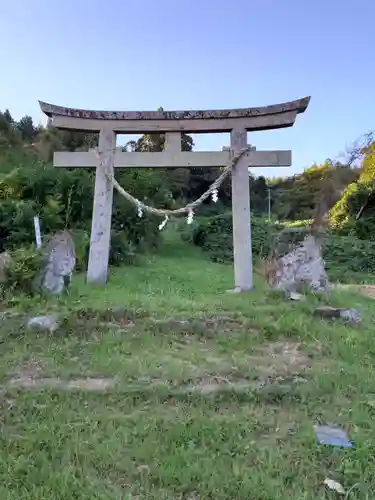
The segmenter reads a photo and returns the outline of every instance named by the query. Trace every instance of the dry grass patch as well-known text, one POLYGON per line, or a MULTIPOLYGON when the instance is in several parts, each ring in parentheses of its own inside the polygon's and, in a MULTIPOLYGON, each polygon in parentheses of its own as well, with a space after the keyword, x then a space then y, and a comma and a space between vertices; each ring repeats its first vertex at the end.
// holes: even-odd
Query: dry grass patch
POLYGON ((12 388, 12 387, 24 389, 39 389, 44 388, 66 390, 79 390, 91 392, 92 391, 103 391, 114 388, 117 380, 108 378, 94 378, 90 377, 67 380, 55 377, 48 377, 46 378, 42 377, 38 378, 22 375, 18 377, 10 379, 7 384, 7 387, 12 388))
POLYGON ((278 341, 262 345, 255 349, 255 353, 260 353, 252 357, 256 363, 257 369, 264 377, 288 377, 305 372, 311 365, 311 358, 304 352, 301 344, 297 342, 287 341, 278 341))
POLYGON ((375 285, 359 284, 337 284, 336 283, 335 288, 341 290, 348 291, 352 290, 372 299, 375 299, 375 285))
MULTIPOLYGON (((74 389, 86 391, 104 391, 116 387, 123 392, 138 390, 151 392, 160 388, 167 390, 185 392, 196 392, 205 394, 229 390, 236 392, 250 391, 281 382, 302 374, 310 367, 311 359, 303 352, 301 344, 288 341, 263 344, 248 352, 242 349, 225 350, 219 348, 213 340, 196 340, 186 345, 170 343, 167 347, 164 342, 157 348, 148 349, 141 342, 138 344, 139 352, 133 348, 133 356, 123 359, 123 372, 116 372, 114 365, 112 372, 102 376, 93 375, 91 371, 78 377, 64 376, 63 371, 54 376, 43 361, 33 357, 23 363, 21 367, 11 373, 5 385, 26 389, 49 388, 67 390, 74 389)), ((129 350, 133 341, 140 341, 137 337, 123 339, 122 344, 129 342, 129 350)))

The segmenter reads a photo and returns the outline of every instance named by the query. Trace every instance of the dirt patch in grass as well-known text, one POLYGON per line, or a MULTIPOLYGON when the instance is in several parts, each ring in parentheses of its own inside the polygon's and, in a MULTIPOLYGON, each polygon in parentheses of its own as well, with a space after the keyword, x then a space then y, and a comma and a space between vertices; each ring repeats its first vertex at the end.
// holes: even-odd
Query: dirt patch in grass
POLYGON ((209 394, 218 392, 226 390, 236 392, 246 392, 257 388, 256 382, 245 379, 235 381, 225 377, 214 376, 212 377, 206 377, 202 378, 198 381, 191 385, 188 385, 183 388, 183 391, 187 393, 192 393, 209 394))
POLYGON ((97 331, 106 327, 124 330, 136 329, 139 327, 153 333, 190 335, 194 337, 198 336, 204 338, 212 338, 218 334, 230 334, 237 331, 251 328, 249 319, 244 317, 233 316, 226 314, 204 318, 199 318, 177 319, 173 318, 159 319, 138 311, 132 311, 124 308, 116 309, 97 310, 91 309, 80 309, 65 318, 61 329, 73 333, 97 331))
POLYGON ((195 333, 206 333, 211 331, 230 332, 242 329, 249 325, 249 319, 242 317, 235 317, 228 315, 221 315, 204 318, 199 318, 177 319, 173 318, 163 319, 157 319, 150 317, 146 320, 147 325, 150 329, 162 332, 176 332, 187 333, 191 332, 195 333))
MULTIPOLYGON (((262 389, 271 385, 290 384, 299 381, 304 380, 303 376, 311 365, 311 359, 303 350, 299 343, 287 342, 275 342, 260 346, 251 353, 241 353, 240 366, 236 366, 236 359, 229 357, 213 357, 208 348, 205 360, 207 364, 202 363, 197 369, 196 375, 173 387, 184 392, 198 392, 205 394, 229 390, 239 392, 262 389)), ((161 385, 166 381, 156 378, 150 383, 161 385)))
POLYGON ((259 361, 259 370, 266 374, 278 376, 291 376, 303 372, 310 367, 311 359, 304 353, 300 343, 287 341, 286 342, 278 341, 258 348, 259 355, 254 360, 259 361))
POLYGON ((370 298, 375 299, 375 285, 358 285, 356 288, 364 295, 370 298))
POLYGON ((96 378, 92 377, 71 379, 72 380, 66 380, 56 377, 37 378, 23 374, 18 377, 11 378, 8 382, 6 386, 11 387, 27 389, 38 389, 43 388, 67 390, 99 391, 103 391, 115 387, 117 381, 113 378, 96 378))
POLYGON ((354 290, 362 294, 363 295, 372 299, 375 299, 375 285, 360 285, 354 284, 356 285, 350 284, 349 285, 343 284, 336 284, 335 288, 343 290, 354 290))
POLYGON ((10 388, 37 389, 44 388, 68 390, 102 391, 114 387, 116 383, 115 378, 108 377, 81 377, 68 379, 60 376, 46 376, 46 365, 43 360, 35 358, 31 358, 23 363, 21 367, 9 374, 10 378, 5 383, 5 387, 10 388))
POLYGON ((135 319, 137 316, 135 312, 124 308, 114 309, 96 310, 88 308, 89 309, 80 309, 74 312, 65 322, 66 326, 74 326, 75 324, 79 326, 86 326, 90 328, 108 326, 113 326, 126 329, 135 327, 135 319))
POLYGON ((41 375, 45 368, 45 364, 41 359, 31 358, 24 363, 23 363, 21 367, 12 374, 15 378, 20 377, 31 378, 35 378, 41 375))
POLYGON ((299 344, 290 342, 278 342, 259 347, 253 355, 249 356, 249 367, 252 373, 248 376, 241 376, 240 374, 223 376, 217 375, 202 377, 193 384, 186 387, 186 391, 199 391, 203 393, 207 393, 216 392, 225 389, 232 389, 236 391, 243 391, 255 389, 260 389, 273 384, 279 384, 286 381, 289 382, 303 373, 310 367, 310 359, 307 355, 303 353, 299 344))
POLYGON ((203 361, 198 365, 193 365, 194 369, 188 378, 183 377, 177 380, 169 379, 169 374, 166 370, 165 377, 148 375, 141 377, 117 380, 118 373, 110 377, 85 377, 71 378, 43 376, 43 363, 32 358, 28 361, 7 380, 6 386, 28 389, 49 388, 65 390, 102 391, 116 387, 121 390, 130 391, 137 390, 148 391, 159 390, 176 391, 184 393, 195 393, 208 394, 222 391, 245 392, 264 388, 274 384, 289 383, 302 374, 309 368, 311 359, 302 351, 300 344, 289 342, 277 342, 258 347, 251 353, 242 353, 240 366, 236 366, 236 360, 229 357, 221 357, 209 358, 210 364, 203 361))

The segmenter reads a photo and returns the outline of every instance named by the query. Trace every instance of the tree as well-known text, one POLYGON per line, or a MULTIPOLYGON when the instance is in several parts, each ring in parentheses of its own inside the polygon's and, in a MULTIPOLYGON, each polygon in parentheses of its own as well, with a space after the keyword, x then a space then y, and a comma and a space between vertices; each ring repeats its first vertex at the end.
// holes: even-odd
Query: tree
POLYGON ((16 125, 17 128, 21 134, 22 139, 25 141, 30 142, 34 140, 37 135, 38 131, 36 127, 34 127, 34 125, 33 120, 31 116, 25 115, 16 125))
POLYGON ((332 161, 328 159, 321 165, 314 165, 300 174, 285 179, 273 185, 274 211, 279 219, 284 220, 310 219, 315 217, 317 208, 320 212, 329 210, 337 201, 346 187, 358 178, 358 170, 347 165, 332 161))
POLYGON ((268 189, 267 185, 266 180, 263 176, 255 177, 251 176, 250 181, 250 192, 251 206, 253 211, 259 214, 267 213, 268 204, 267 203, 268 189))
POLYGON ((4 119, 10 124, 13 124, 14 122, 14 121, 10 113, 9 109, 6 109, 3 114, 4 119))
MULTIPOLYGON (((186 200, 189 190, 189 184, 191 173, 189 168, 169 168, 162 171, 158 169, 159 173, 165 176, 168 181, 170 190, 173 198, 176 199, 186 200)), ((145 134, 136 142, 132 141, 126 144, 125 148, 130 151, 151 152, 160 152, 164 150, 165 146, 165 134, 157 134, 145 134)), ((194 144, 192 137, 183 133, 181 135, 181 151, 192 151, 194 144)))
MULTIPOLYGON (((0 112, 0 146, 3 150, 7 150, 8 148, 13 147, 20 145, 22 139, 20 134, 16 128, 15 129, 14 123, 9 120, 13 120, 8 109, 4 113, 0 112)), ((0 169, 3 167, 0 165, 0 169)))
POLYGON ((353 161, 361 161, 361 165, 359 177, 357 181, 352 183, 348 186, 340 200, 334 205, 330 213, 330 223, 333 229, 344 234, 352 232, 359 238, 372 240, 375 239, 375 142, 371 133, 365 135, 365 143, 362 141, 360 146, 355 145, 350 155, 353 161))
POLYGON ((48 162, 52 161, 54 151, 85 151, 98 145, 98 134, 95 132, 85 132, 69 130, 60 130, 51 126, 46 128, 40 127, 37 132, 33 145, 38 154, 44 161, 48 162))

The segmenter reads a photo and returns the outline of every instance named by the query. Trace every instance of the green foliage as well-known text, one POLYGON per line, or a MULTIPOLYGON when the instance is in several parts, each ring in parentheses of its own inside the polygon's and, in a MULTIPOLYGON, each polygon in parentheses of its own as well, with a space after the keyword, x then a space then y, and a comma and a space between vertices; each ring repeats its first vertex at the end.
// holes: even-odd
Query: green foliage
POLYGON ((375 241, 362 240, 352 236, 341 236, 334 234, 329 234, 326 239, 323 256, 328 270, 339 268, 358 273, 375 273, 375 241))
POLYGON ((340 234, 345 235, 352 234, 361 239, 375 240, 375 141, 366 150, 362 163, 361 171, 358 181, 349 185, 343 194, 341 198, 332 209, 330 213, 330 224, 333 230, 340 234))
MULTIPOLYGON (((328 270, 343 269, 358 273, 375 273, 375 241, 367 241, 352 237, 344 237, 329 233, 325 238, 323 256, 328 270)), ((200 247, 207 253, 214 262, 229 262, 233 260, 232 227, 232 216, 230 212, 218 216, 201 218, 190 231, 185 228, 182 234, 183 239, 200 247)), ((291 245, 297 244, 305 238, 308 227, 306 221, 300 221, 299 227, 295 224, 290 227, 283 225, 269 223, 252 216, 252 247, 254 255, 266 255, 277 246, 278 254, 282 255, 291 250, 291 245)))
MULTIPOLYGON (((195 182, 193 181, 194 174, 193 169, 187 168, 170 168, 166 169, 158 169, 157 177, 160 179, 163 178, 163 182, 170 192, 172 197, 183 202, 190 196, 191 185, 195 182)), ((131 151, 148 152, 160 152, 164 150, 165 146, 165 134, 145 134, 136 142, 132 141, 126 145, 126 149, 130 149, 131 151)), ((181 151, 192 151, 194 144, 192 137, 183 133, 181 135, 181 151)), ((161 107, 158 111, 164 111, 161 107)))
POLYGON ((89 254, 90 240, 90 233, 83 229, 76 229, 72 231, 72 237, 74 242, 76 259, 76 265, 75 267, 76 271, 84 271, 87 267, 89 254))
POLYGON ((114 266, 129 265, 134 265, 138 263, 138 256, 136 247, 134 243, 128 239, 128 235, 124 232, 118 231, 112 231, 111 234, 110 251, 110 255, 109 260, 110 264, 114 266))
POLYGON ((16 146, 16 145, 20 145, 22 140, 21 136, 19 132, 16 128, 12 118, 8 110, 6 110, 4 114, 0 112, 0 148, 5 149, 16 146))
POLYGON ((0 204, 0 251, 17 247, 22 244, 31 244, 35 239, 33 217, 38 214, 42 222, 43 233, 46 234, 64 228, 64 222, 62 218, 60 205, 52 197, 46 201, 44 206, 39 205, 38 203, 32 200, 22 200, 8 199, 0 204))
MULTIPOLYGON (((233 244, 232 213, 227 211, 226 213, 201 219, 199 223, 194 227, 192 236, 190 238, 185 234, 183 239, 187 240, 191 239, 194 244, 200 247, 209 254, 211 259, 216 262, 229 262, 233 260, 233 244)), ((252 235, 252 250, 255 255, 265 255, 269 253, 276 231, 273 225, 256 217, 252 217, 251 223, 252 235)))
POLYGON ((2 295, 7 294, 5 293, 11 294, 19 292, 31 295, 37 290, 35 282, 41 269, 43 258, 42 252, 33 245, 27 246, 23 245, 9 252, 10 259, 4 270, 5 280, 0 285, 0 290, 2 295))
MULTIPOLYGON (((28 148, 14 148, 0 151, 0 251, 15 248, 20 245, 35 242, 33 216, 39 215, 43 237, 66 227, 86 236, 80 239, 77 262, 77 268, 82 269, 86 266, 91 226, 95 169, 57 169, 39 157, 41 151, 28 148)), ((128 256, 134 251, 138 252, 155 247, 158 243, 159 235, 158 227, 159 219, 154 217, 138 217, 136 208, 115 192, 112 222, 115 240, 127 242, 123 252, 115 244, 116 250, 111 256, 112 263, 129 260, 128 256), (121 238, 116 236, 116 232, 121 232, 121 238)), ((152 169, 128 169, 117 174, 118 181, 137 197, 152 205, 169 207, 173 204, 165 174, 152 169)), ((65 148, 86 147, 84 144, 87 138, 64 136, 65 148)), ((63 140, 54 130, 47 129, 42 138, 53 141, 48 146, 56 147, 56 139, 63 140)))
POLYGON ((16 126, 21 135, 22 139, 22 140, 31 142, 37 136, 38 130, 34 125, 33 120, 31 116, 26 115, 18 122, 16 126))
POLYGON ((309 219, 315 216, 316 208, 322 203, 327 203, 329 208, 340 196, 341 189, 358 178, 358 171, 345 165, 327 160, 323 165, 314 165, 300 174, 281 180, 273 181, 272 196, 274 200, 273 211, 277 218, 293 220, 302 219, 309 219))
POLYGON ((9 109, 6 109, 3 114, 3 118, 10 124, 13 124, 14 122, 14 120, 10 113, 9 109))
MULTIPOLYGON (((54 169, 51 164, 53 151, 83 151, 98 145, 98 134, 89 132, 60 131, 52 127, 35 127, 31 116, 25 116, 19 121, 14 120, 8 109, 0 114, 0 251, 34 243, 33 217, 39 214, 43 237, 66 227, 81 235, 76 246, 78 269, 84 269, 87 263, 94 188, 94 169, 54 169)), ((252 221, 253 253, 258 254, 267 253, 276 233, 283 228, 308 227, 318 205, 323 201, 329 208, 342 189, 346 188, 344 195, 331 211, 331 226, 337 233, 345 235, 352 234, 363 240, 375 239, 375 186, 374 143, 364 153, 360 177, 357 169, 327 160, 323 165, 314 165, 303 173, 290 178, 266 181, 265 177, 249 175, 252 221), (289 220, 275 226, 262 221, 268 210, 268 185, 272 186, 272 213, 274 218, 289 220)), ((119 183, 135 196, 149 205, 168 208, 176 208, 199 197, 221 173, 221 169, 152 169, 142 168, 115 171, 119 183)), ((115 192, 112 222, 113 229, 110 262, 115 265, 131 260, 142 251, 157 247, 160 236, 158 229, 159 218, 146 216, 138 217, 136 208, 115 192)), ((204 203, 198 213, 204 217, 190 227, 183 226, 182 236, 210 253, 214 260, 223 261, 232 259, 232 237, 231 214, 225 212, 231 205, 231 181, 229 176, 220 187, 218 204, 204 203)), ((146 134, 137 141, 130 141, 124 148, 133 151, 162 151, 165 146, 165 134, 146 134)), ((181 146, 183 151, 191 151, 194 145, 192 137, 182 133, 181 146)))

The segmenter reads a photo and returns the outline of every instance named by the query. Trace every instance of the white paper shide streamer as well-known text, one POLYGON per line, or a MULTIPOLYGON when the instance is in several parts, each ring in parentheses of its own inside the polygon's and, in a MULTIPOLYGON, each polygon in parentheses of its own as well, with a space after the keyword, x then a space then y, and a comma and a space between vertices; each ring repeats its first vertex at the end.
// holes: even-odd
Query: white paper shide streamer
MULTIPOLYGON (((111 182, 113 186, 123 197, 136 206, 138 217, 142 218, 145 213, 163 217, 164 219, 159 226, 159 230, 163 230, 168 222, 170 216, 176 216, 188 213, 187 214, 187 224, 192 224, 194 219, 194 210, 198 208, 211 194, 212 203, 217 203, 218 199, 218 189, 222 183, 231 173, 232 168, 236 165, 242 156, 252 148, 247 147, 231 156, 230 160, 219 176, 203 194, 193 202, 183 207, 175 209, 160 209, 149 206, 139 200, 122 188, 115 178, 114 175, 113 169, 109 169, 105 172, 107 179, 111 182)), ((99 161, 99 166, 103 166, 101 160, 101 156, 104 151, 100 151, 97 146, 94 151, 96 157, 99 161)))
POLYGON ((189 224, 189 225, 193 223, 194 215, 194 213, 192 209, 189 209, 187 219, 187 224, 189 224))
POLYGON ((167 223, 169 219, 169 217, 167 216, 165 216, 165 219, 160 223, 158 227, 160 231, 163 230, 167 223))

